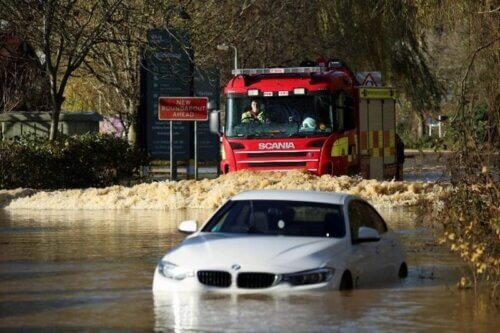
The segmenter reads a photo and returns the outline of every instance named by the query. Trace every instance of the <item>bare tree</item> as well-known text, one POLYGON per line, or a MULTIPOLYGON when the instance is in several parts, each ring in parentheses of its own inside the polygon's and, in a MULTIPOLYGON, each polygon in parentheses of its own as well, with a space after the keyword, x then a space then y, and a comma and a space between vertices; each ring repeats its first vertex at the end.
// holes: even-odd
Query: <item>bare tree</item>
POLYGON ((25 110, 25 106, 31 102, 35 102, 33 96, 37 94, 29 88, 32 82, 37 82, 33 80, 35 76, 33 73, 35 71, 24 64, 16 62, 1 62, 0 67, 0 112, 7 112, 21 110, 25 110), (27 96, 27 95, 33 92, 32 96, 27 96))
POLYGON ((72 73, 80 67, 87 56, 91 48, 103 41, 102 37, 106 30, 120 21, 121 17, 118 9, 121 7, 123 0, 94 0, 90 1, 74 0, 41 0, 37 1, 23 0, 18 1, 0 0, 0 7, 4 8, 0 13, 0 19, 5 20, 14 25, 21 36, 35 48, 50 83, 50 98, 52 109, 52 117, 49 140, 54 141, 58 134, 59 117, 64 99, 65 88, 72 73))
POLYGON ((113 106, 113 113, 117 115, 121 122, 130 142, 136 142, 135 129, 140 87, 138 58, 146 40, 146 32, 151 25, 153 4, 147 2, 130 2, 120 7, 120 15, 123 20, 119 25, 110 26, 103 35, 104 44, 95 45, 90 48, 89 56, 84 62, 84 69, 87 71, 103 85, 112 90, 119 99, 119 104, 113 106))
POLYGON ((267 66, 296 65, 306 59, 314 60, 322 56, 345 58, 356 70, 376 69, 384 72, 392 83, 403 88, 417 117, 423 122, 425 112, 434 108, 440 99, 441 91, 428 66, 429 59, 417 21, 416 7, 411 3, 394 0, 371 0, 366 3, 319 0, 304 2, 249 0, 237 2, 230 0, 209 0, 203 1, 181 0, 93 0, 87 3, 82 0, 45 0, 35 1, 21 0, 13 4, 12 0, 0 0, 0 16, 5 8, 4 19, 11 20, 24 29, 26 37, 34 41, 51 79, 51 93, 54 115, 58 114, 64 98, 64 89, 70 76, 83 63, 85 68, 103 84, 114 89, 122 105, 114 106, 127 125, 133 125, 139 97, 138 55, 145 44, 147 29, 181 28, 189 32, 196 62, 205 66, 218 65, 223 71, 223 82, 230 74, 232 56, 216 54, 216 45, 225 42, 237 46, 241 66, 267 66), (182 20, 178 14, 180 7, 188 13, 190 20, 182 20))
MULTIPOLYGON (((191 0, 172 1, 166 0, 160 1, 146 0, 144 1, 129 1, 121 6, 119 12, 122 19, 121 23, 109 27, 102 37, 104 43, 91 47, 88 58, 84 62, 83 69, 89 73, 109 90, 113 91, 113 96, 105 98, 106 102, 113 100, 114 104, 109 106, 111 113, 119 118, 130 142, 136 143, 136 124, 140 90, 140 65, 147 70, 160 75, 165 74, 159 72, 152 66, 146 67, 139 59, 147 54, 163 51, 162 46, 147 42, 147 34, 149 29, 158 29, 170 31, 171 28, 188 28, 182 25, 182 20, 187 20, 188 16, 184 10, 184 3, 188 4, 191 0)), ((169 73, 178 71, 172 60, 169 73)), ((186 45, 181 45, 186 53, 191 57, 190 51, 186 45)))
POLYGON ((48 82, 45 77, 37 57, 33 49, 17 35, 15 31, 9 26, 0 26, 0 112, 31 110, 36 111, 43 110, 47 110, 49 101, 46 94, 48 87, 48 82))

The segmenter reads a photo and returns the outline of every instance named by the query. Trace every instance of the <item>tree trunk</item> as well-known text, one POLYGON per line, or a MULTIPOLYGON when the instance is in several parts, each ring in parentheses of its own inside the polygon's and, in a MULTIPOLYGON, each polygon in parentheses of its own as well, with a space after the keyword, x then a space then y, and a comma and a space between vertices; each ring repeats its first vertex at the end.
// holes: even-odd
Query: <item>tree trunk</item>
POLYGON ((425 118, 423 114, 419 111, 418 110, 416 114, 417 116, 417 139, 421 139, 425 133, 425 118))
POLYGON ((138 144, 137 139, 137 107, 135 102, 131 100, 128 104, 128 117, 129 121, 128 138, 127 138, 130 145, 135 146, 138 144))
POLYGON ((132 122, 129 127, 128 136, 128 140, 129 144, 133 146, 137 145, 137 136, 136 123, 134 122, 132 122))
POLYGON ((62 98, 56 97, 56 101, 53 105, 53 110, 51 114, 51 123, 49 139, 52 143, 53 142, 57 139, 59 132, 59 121, 62 104, 62 98))

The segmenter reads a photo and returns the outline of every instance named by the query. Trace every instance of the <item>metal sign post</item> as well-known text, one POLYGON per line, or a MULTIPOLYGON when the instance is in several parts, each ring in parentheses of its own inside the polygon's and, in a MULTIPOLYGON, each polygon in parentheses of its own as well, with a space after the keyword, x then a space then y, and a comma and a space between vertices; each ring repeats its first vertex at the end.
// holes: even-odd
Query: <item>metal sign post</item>
POLYGON ((170 180, 175 180, 174 169, 173 147, 173 121, 170 121, 170 130, 169 147, 170 167, 170 180))
POLYGON ((197 180, 198 180, 198 145, 197 125, 197 121, 194 121, 194 179, 197 180))
POLYGON ((174 167, 173 148, 173 121, 194 121, 194 169, 195 167, 194 176, 196 180, 198 177, 198 150, 197 127, 197 121, 208 121, 208 113, 207 108, 208 98, 204 97, 159 97, 158 109, 158 114, 159 120, 170 120, 170 179, 173 180, 176 178, 174 167))

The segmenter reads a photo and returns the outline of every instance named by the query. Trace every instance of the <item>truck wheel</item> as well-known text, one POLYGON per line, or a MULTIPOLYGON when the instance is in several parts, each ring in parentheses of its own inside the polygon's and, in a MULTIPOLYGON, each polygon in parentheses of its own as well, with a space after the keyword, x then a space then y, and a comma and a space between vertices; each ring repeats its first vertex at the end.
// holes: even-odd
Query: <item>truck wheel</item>
POLYGON ((400 267, 399 270, 398 276, 402 279, 407 277, 408 275, 408 269, 407 264, 403 262, 400 267))
POLYGON ((349 271, 345 271, 342 276, 339 288, 340 291, 351 290, 353 289, 353 282, 351 273, 349 271))

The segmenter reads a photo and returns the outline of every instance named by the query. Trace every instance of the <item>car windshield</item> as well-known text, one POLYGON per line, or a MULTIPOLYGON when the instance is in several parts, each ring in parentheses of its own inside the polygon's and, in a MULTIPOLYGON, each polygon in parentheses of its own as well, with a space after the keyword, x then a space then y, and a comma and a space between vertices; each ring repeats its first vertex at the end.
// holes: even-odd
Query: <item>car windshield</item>
POLYGON ((308 202, 269 200, 243 200, 239 201, 229 201, 212 217, 202 230, 204 232, 236 233, 249 234, 276 235, 293 236, 326 237, 341 238, 345 236, 345 225, 342 213, 341 206, 329 204, 308 202))
POLYGON ((226 112, 226 135, 229 137, 240 137, 244 138, 255 137, 289 137, 322 136, 330 134, 333 128, 333 119, 331 99, 330 95, 306 95, 302 96, 270 97, 251 98, 246 96, 242 97, 234 97, 228 98, 226 112))

